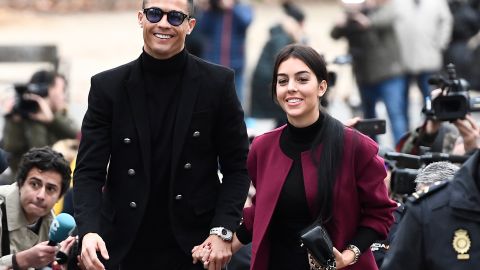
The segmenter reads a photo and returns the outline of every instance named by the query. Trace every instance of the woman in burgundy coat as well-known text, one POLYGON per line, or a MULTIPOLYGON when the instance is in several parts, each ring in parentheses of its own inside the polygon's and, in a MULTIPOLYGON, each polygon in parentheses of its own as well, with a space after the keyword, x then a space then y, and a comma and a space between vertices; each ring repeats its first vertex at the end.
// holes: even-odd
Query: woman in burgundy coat
POLYGON ((234 236, 231 250, 236 251, 244 244, 252 242, 251 270, 310 270, 306 248, 300 246, 299 238, 301 231, 317 220, 322 220, 333 242, 337 268, 367 270, 378 269, 369 247, 375 240, 385 238, 393 221, 392 211, 396 208, 396 204, 388 198, 387 190, 384 180, 386 173, 383 161, 377 154, 379 148, 374 141, 354 130, 343 126, 340 122, 320 109, 320 99, 327 90, 327 74, 326 65, 322 57, 312 48, 300 45, 291 45, 284 48, 277 57, 273 72, 272 95, 285 112, 288 120, 286 125, 257 137, 251 145, 247 163, 249 175, 256 189, 256 195, 252 206, 244 209, 243 223, 234 236))

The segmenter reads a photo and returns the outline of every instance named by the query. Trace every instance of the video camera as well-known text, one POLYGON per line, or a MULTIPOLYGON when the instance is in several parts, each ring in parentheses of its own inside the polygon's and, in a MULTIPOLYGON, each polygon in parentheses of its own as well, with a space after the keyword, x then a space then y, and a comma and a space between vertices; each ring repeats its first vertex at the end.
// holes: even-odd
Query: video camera
POLYGON ((427 153, 419 156, 395 152, 387 152, 385 155, 385 159, 391 162, 393 168, 392 170, 390 186, 391 191, 396 194, 405 195, 409 195, 416 191, 416 186, 415 180, 420 170, 425 166, 431 163, 441 161, 446 161, 454 163, 463 163, 469 158, 468 154, 467 156, 452 155, 443 153, 427 153))
POLYGON ((468 83, 463 79, 457 78, 455 66, 451 63, 446 66, 447 78, 441 75, 435 76, 429 79, 429 84, 434 85, 442 89, 442 93, 431 101, 427 100, 424 111, 427 117, 435 120, 444 121, 453 121, 457 119, 464 119, 466 114, 473 111, 480 111, 480 98, 471 98, 468 89, 468 83))
POLYGON ((14 84, 15 94, 16 92, 15 103, 13 109, 13 113, 19 114, 24 118, 28 118, 30 113, 34 113, 39 110, 39 106, 37 102, 32 100, 28 100, 24 98, 24 94, 35 94, 44 98, 48 96, 48 90, 49 86, 45 83, 29 83, 27 84, 14 84))

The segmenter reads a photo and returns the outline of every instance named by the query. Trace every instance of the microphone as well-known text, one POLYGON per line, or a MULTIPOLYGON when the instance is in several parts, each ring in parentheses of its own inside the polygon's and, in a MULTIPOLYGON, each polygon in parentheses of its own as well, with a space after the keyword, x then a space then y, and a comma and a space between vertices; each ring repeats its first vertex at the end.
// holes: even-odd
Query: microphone
POLYGON ((66 239, 69 236, 76 226, 74 218, 69 214, 65 213, 61 213, 55 218, 50 226, 49 233, 49 239, 48 246, 54 246, 66 239))

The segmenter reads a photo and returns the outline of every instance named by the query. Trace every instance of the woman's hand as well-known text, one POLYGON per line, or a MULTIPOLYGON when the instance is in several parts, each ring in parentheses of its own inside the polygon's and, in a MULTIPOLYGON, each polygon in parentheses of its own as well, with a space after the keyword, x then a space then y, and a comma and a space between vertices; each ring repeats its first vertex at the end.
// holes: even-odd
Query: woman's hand
POLYGON ((336 267, 337 269, 341 269, 349 265, 354 261, 355 257, 355 253, 352 251, 348 249, 344 250, 341 254, 334 246, 333 250, 334 256, 335 254, 336 267))
POLYGON ((235 253, 244 246, 239 240, 236 234, 236 232, 233 236, 232 243, 232 253, 235 253))
POLYGON ((194 247, 191 252, 192 252, 193 264, 197 264, 196 263, 201 261, 203 264, 204 269, 208 269, 209 264, 209 260, 208 259, 212 251, 210 242, 205 244, 199 245, 194 247))

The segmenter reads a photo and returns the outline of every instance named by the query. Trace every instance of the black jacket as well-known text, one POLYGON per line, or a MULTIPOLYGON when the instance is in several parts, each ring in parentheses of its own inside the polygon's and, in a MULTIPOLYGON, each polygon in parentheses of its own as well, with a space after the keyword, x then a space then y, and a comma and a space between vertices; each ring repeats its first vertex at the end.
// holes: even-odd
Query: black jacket
MULTIPOLYGON (((189 254, 194 245, 202 243, 208 236, 210 227, 222 226, 234 231, 238 225, 249 186, 249 182, 245 166, 248 149, 248 142, 243 112, 235 93, 233 71, 206 62, 189 54, 183 78, 179 109, 176 114, 172 144, 172 156, 166 156, 172 163, 170 182, 168 213, 157 213, 170 220, 175 237, 180 247, 189 254), (223 175, 222 183, 218 180, 218 167, 223 175)), ((96 75, 92 77, 88 108, 82 124, 82 135, 74 178, 74 203, 75 215, 80 237, 89 232, 99 232, 106 243, 110 258, 105 267, 109 269, 118 264, 131 246, 143 217, 148 200, 151 177, 151 143, 147 104, 139 60, 96 75)))
POLYGON ((406 270, 447 270, 478 269, 480 260, 480 195, 478 182, 480 181, 477 170, 480 156, 479 149, 475 154, 468 160, 464 164, 451 181, 442 182, 429 190, 417 199, 413 199, 407 203, 406 212, 402 219, 395 237, 385 258, 381 270, 406 270))

